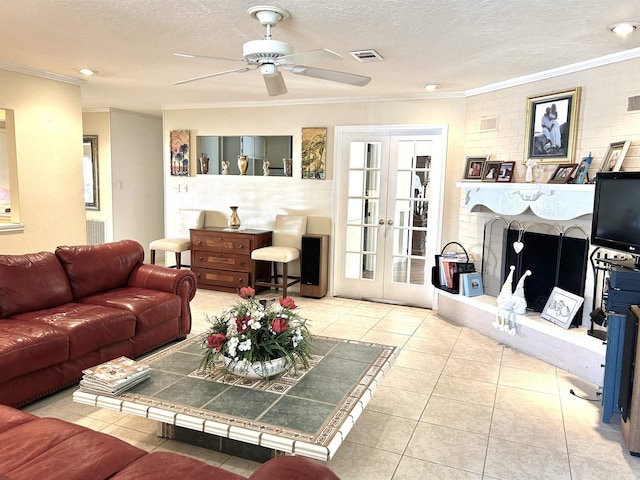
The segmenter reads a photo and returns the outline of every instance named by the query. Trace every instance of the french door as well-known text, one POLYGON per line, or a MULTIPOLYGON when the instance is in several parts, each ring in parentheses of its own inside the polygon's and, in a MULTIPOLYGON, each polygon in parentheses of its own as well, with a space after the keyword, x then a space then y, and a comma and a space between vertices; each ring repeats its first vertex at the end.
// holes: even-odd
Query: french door
POLYGON ((368 132, 346 131, 336 135, 338 152, 336 234, 336 268, 334 272, 334 295, 431 307, 433 295, 430 279, 433 259, 440 242, 442 166, 446 141, 443 127, 428 129, 417 132, 368 132))

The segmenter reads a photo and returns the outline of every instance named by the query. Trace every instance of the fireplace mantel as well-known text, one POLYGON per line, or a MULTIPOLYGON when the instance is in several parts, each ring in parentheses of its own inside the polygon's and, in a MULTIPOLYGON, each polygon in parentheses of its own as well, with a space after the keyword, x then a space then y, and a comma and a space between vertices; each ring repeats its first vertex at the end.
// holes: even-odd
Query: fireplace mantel
POLYGON ((496 213, 503 215, 519 215, 529 209, 538 217, 550 220, 569 220, 585 215, 592 215, 594 192, 594 184, 577 185, 573 184, 510 183, 502 183, 460 182, 456 185, 464 189, 464 205, 469 212, 480 206, 484 206, 496 213))

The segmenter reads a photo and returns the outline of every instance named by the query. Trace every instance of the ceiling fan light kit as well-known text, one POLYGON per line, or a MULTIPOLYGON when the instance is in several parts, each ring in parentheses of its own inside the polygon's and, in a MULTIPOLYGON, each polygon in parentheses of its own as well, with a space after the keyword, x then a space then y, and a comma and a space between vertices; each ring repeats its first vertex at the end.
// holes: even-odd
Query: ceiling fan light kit
MULTIPOLYGON (((230 73, 242 73, 259 68, 264 80, 269 96, 277 96, 288 92, 279 68, 295 74, 311 77, 357 86, 364 86, 370 82, 371 77, 313 67, 307 65, 320 62, 342 60, 342 56, 327 49, 323 49, 295 54, 293 46, 287 42, 271 39, 271 30, 279 21, 287 19, 290 15, 288 11, 279 7, 271 6, 256 6, 248 9, 247 13, 267 29, 263 39, 246 42, 243 46, 243 61, 248 67, 224 71, 200 76, 176 82, 173 85, 178 85, 230 73)), ((238 60, 212 56, 177 53, 175 55, 188 58, 207 58, 230 61, 238 60)))

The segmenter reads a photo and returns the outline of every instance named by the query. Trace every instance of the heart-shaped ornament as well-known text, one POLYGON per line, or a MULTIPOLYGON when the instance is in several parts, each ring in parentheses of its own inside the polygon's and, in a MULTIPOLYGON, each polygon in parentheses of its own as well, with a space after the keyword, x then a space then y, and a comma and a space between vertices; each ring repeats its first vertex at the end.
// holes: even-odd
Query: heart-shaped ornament
POLYGON ((518 254, 522 251, 523 247, 524 249, 524 245, 522 242, 518 241, 514 242, 513 243, 513 248, 517 255, 518 254))

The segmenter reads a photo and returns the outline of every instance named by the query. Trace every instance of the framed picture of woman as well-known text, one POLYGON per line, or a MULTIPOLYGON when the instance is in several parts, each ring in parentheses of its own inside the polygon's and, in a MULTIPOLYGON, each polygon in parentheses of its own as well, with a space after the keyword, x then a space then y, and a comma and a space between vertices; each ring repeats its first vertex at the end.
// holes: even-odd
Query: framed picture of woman
POLYGON ((575 140, 577 131, 578 113, 580 101, 580 87, 570 90, 562 91, 544 95, 527 98, 525 138, 525 148, 524 163, 532 159, 539 163, 555 163, 560 164, 572 161, 575 153, 575 140))
POLYGON ((609 145, 601 164, 599 171, 602 172, 614 172, 619 171, 629 148, 631 142, 628 140, 612 143, 609 145))
POLYGON ((467 181, 471 180, 476 181, 481 181, 485 163, 488 160, 489 156, 466 156, 465 171, 463 180, 467 181))
POLYGON ((561 184, 568 183, 571 178, 574 171, 576 170, 577 166, 576 164, 560 164, 556 169, 547 183, 554 183, 561 184))

